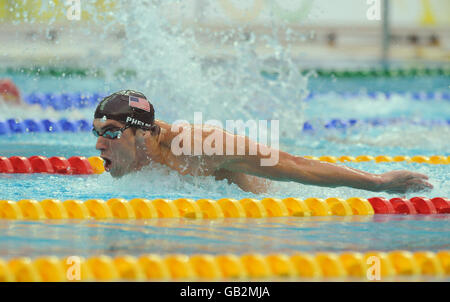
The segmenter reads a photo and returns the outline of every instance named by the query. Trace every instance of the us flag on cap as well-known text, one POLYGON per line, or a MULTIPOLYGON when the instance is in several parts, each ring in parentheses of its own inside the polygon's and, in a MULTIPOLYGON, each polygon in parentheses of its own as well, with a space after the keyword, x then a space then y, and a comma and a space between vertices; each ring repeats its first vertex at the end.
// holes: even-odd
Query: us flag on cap
POLYGON ((132 107, 138 108, 148 112, 150 112, 150 108, 149 101, 143 98, 133 96, 129 96, 129 106, 132 107))

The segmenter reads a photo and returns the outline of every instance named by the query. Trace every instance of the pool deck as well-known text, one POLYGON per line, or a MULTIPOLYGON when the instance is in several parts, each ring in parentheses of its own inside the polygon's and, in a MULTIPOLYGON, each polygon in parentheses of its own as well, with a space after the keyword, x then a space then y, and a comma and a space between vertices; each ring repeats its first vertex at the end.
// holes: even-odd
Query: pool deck
MULTIPOLYGON (((122 55, 124 45, 126 41, 124 29, 118 27, 109 29, 109 33, 105 34, 102 28, 77 26, 62 24, 55 24, 50 26, 28 25, 12 25, 2 24, 0 31, 0 40, 9 42, 0 44, 0 62, 9 65, 49 64, 54 65, 62 64, 69 65, 100 66, 104 63, 116 59, 122 55), (103 47, 99 47, 100 40, 103 47)), ((291 38, 286 36, 286 30, 282 31, 277 35, 281 45, 286 46, 289 42, 291 55, 303 64, 329 66, 335 67, 337 61, 370 62, 379 60, 381 50, 380 43, 380 30, 375 27, 358 28, 346 27, 318 27, 299 26, 291 28, 291 38), (336 37, 330 38, 330 34, 336 37)), ((436 27, 434 28, 401 28, 393 30, 395 40, 390 51, 391 60, 398 60, 419 62, 450 62, 450 29, 436 27), (431 45, 428 40, 437 33, 441 39, 437 44, 431 45), (414 45, 408 42, 408 37, 414 34, 420 41, 414 45)), ((241 37, 231 34, 226 42, 221 44, 222 35, 215 36, 213 33, 232 33, 233 27, 212 24, 200 25, 186 24, 193 28, 197 42, 194 48, 199 57, 210 59, 225 59, 234 57, 236 53, 234 45, 236 41, 244 41, 250 38, 250 33, 255 34, 255 51, 259 56, 274 57, 275 48, 269 47, 264 37, 272 34, 272 29, 260 26, 256 26, 243 29, 241 37)))

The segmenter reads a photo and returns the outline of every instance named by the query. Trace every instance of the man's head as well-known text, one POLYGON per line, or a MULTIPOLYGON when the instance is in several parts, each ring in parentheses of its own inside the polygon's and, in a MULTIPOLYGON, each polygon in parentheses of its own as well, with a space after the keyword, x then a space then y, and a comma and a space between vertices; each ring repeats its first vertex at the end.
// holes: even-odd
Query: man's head
POLYGON ((119 177, 141 167, 143 163, 147 158, 145 143, 146 139, 154 137, 159 133, 159 129, 154 123, 154 109, 152 105, 142 93, 130 90, 124 90, 112 94, 104 98, 97 107, 94 115, 93 130, 94 134, 98 136, 96 149, 101 151, 101 156, 105 162, 105 170, 110 172, 113 177, 119 177))

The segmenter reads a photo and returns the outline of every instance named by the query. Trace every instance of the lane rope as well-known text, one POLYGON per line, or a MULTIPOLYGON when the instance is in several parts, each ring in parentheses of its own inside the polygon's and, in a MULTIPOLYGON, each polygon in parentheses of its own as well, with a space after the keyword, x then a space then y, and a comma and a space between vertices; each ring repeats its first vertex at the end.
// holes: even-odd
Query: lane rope
POLYGON ((4 121, 0 121, 0 135, 6 135, 8 136, 17 134, 40 133, 50 133, 73 132, 87 132, 92 130, 92 121, 90 121, 83 119, 71 121, 65 118, 57 120, 47 119, 38 120, 34 119, 23 119, 25 120, 11 118, 4 121))
MULTIPOLYGON (((381 77, 386 78, 409 77, 434 76, 450 76, 450 66, 438 67, 429 67, 419 67, 409 68, 395 67, 382 69, 378 68, 364 67, 356 69, 324 69, 320 68, 314 69, 301 69, 302 73, 314 72, 321 77, 327 77, 346 78, 350 77, 363 78, 381 77)), ((45 77, 95 77, 99 78, 104 77, 106 73, 102 70, 97 68, 56 67, 44 66, 36 66, 32 67, 9 67, 0 69, 0 73, 4 73, 12 75, 18 74, 23 75, 29 75, 45 77)), ((113 74, 119 76, 134 77, 138 73, 134 70, 128 69, 117 69, 113 74)), ((260 75, 271 78, 276 77, 280 74, 276 71, 262 70, 260 75)))
POLYGON ((420 155, 410 156, 402 156, 404 155, 392 156, 381 155, 377 156, 365 155, 355 156, 319 156, 321 157, 313 156, 302 156, 309 159, 310 159, 333 163, 356 162, 363 162, 386 163, 400 162, 424 164, 441 164, 446 165, 450 163, 450 156, 439 155, 427 156, 420 155))
MULTIPOLYGON (((101 174, 105 172, 103 159, 97 156, 93 156, 88 158, 81 156, 73 156, 68 159, 60 156, 55 156, 48 158, 44 156, 36 156, 31 157, 17 156, 8 157, 0 156, 0 174, 5 173, 9 174, 16 173, 23 173, 23 174, 38 173, 72 175, 78 175, 101 174)), ((363 155, 355 157, 347 156, 336 157, 334 156, 323 156, 319 157, 311 156, 303 156, 304 158, 326 162, 333 163, 357 162, 358 163, 367 162, 380 163, 388 163, 401 162, 419 164, 446 165, 450 163, 450 156, 442 156, 438 155, 432 156, 394 156, 394 157, 382 155, 378 156, 363 155)))
POLYGON ((332 278, 354 278, 366 281, 389 281, 396 277, 424 277, 447 278, 450 274, 450 251, 444 250, 436 252, 428 251, 413 252, 402 250, 390 251, 348 252, 336 253, 328 252, 310 253, 298 252, 290 254, 280 253, 263 254, 259 253, 233 254, 222 254, 218 255, 204 254, 187 255, 183 254, 145 254, 138 256, 124 255, 113 257, 105 255, 93 256, 86 258, 75 256, 70 256, 61 258, 54 256, 45 256, 32 259, 28 257, 14 258, 8 260, 0 258, 0 282, 48 282, 81 281, 186 281, 253 280, 257 279, 262 280, 274 279, 287 280, 299 278, 317 280, 328 280, 332 278), (373 270, 376 264, 379 271, 373 270))
MULTIPOLYGON (((395 78, 414 77, 437 76, 450 76, 450 67, 436 68, 419 68, 386 68, 382 69, 378 68, 345 69, 304 69, 300 71, 305 74, 314 73, 321 77, 344 78, 386 78, 390 79, 395 78)), ((273 79, 277 79, 279 75, 279 71, 261 71, 261 75, 273 79)))
POLYGON ((421 197, 388 199, 381 197, 373 197, 368 199, 356 197, 345 199, 333 197, 325 199, 312 197, 303 200, 298 198, 291 197, 283 199, 275 198, 264 198, 260 200, 251 198, 244 198, 239 200, 231 198, 223 198, 218 200, 181 198, 173 200, 167 199, 154 199, 136 198, 129 200, 121 198, 112 198, 106 201, 101 199, 91 199, 84 201, 71 199, 63 201, 56 199, 46 199, 39 201, 31 199, 25 199, 17 201, 5 200, 0 200, 0 219, 37 220, 56 219, 137 219, 178 218, 201 219, 250 218, 285 217, 338 216, 347 216, 358 215, 371 216, 377 214, 408 214, 412 215, 421 214, 427 215, 442 214, 450 214, 450 199, 441 197, 429 198, 421 197))
POLYGON ((0 173, 21 173, 25 174, 34 173, 59 174, 66 175, 80 175, 99 174, 104 172, 103 159, 99 157, 92 157, 88 158, 81 156, 74 156, 69 158, 54 156, 49 158, 42 156, 34 156, 27 158, 28 157, 18 156, 6 157, 0 156, 0 173))
MULTIPOLYGON (((84 92, 64 93, 41 93, 36 92, 28 94, 24 98, 25 102, 32 105, 37 104, 44 108, 50 107, 58 111, 73 109, 78 109, 91 108, 95 107, 106 94, 97 92, 93 93, 84 92)), ((446 101, 450 100, 450 92, 446 91, 440 92, 428 91, 430 92, 376 92, 360 93, 338 92, 328 92, 326 93, 310 92, 305 100, 309 101, 326 97, 333 97, 348 100, 366 98, 377 100, 382 99, 391 99, 397 97, 401 97, 421 101, 442 100, 446 101)))
MULTIPOLYGON (((446 120, 419 120, 400 118, 372 118, 362 119, 352 118, 350 119, 333 119, 322 121, 307 121, 303 123, 302 131, 306 133, 314 133, 321 130, 331 130, 344 131, 354 129, 361 129, 361 127, 389 127, 399 125, 407 125, 427 127, 450 127, 450 119, 446 120)), ((83 119, 77 120, 70 120, 63 118, 58 120, 48 119, 17 119, 11 118, 4 121, 0 120, 0 135, 30 134, 35 133, 87 132, 92 130, 92 120, 83 119)))

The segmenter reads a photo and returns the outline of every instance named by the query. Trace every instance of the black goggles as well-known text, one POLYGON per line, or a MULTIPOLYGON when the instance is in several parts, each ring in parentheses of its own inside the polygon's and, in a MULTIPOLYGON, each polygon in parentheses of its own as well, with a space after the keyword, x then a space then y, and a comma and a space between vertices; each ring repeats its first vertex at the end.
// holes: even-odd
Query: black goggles
POLYGON ((120 139, 120 138, 122 134, 126 129, 131 127, 131 125, 127 125, 114 131, 109 130, 105 131, 102 133, 98 132, 94 127, 92 130, 93 134, 97 137, 101 136, 108 139, 120 139))

